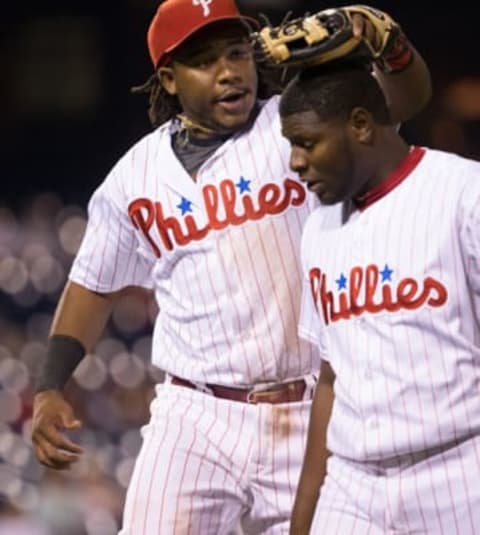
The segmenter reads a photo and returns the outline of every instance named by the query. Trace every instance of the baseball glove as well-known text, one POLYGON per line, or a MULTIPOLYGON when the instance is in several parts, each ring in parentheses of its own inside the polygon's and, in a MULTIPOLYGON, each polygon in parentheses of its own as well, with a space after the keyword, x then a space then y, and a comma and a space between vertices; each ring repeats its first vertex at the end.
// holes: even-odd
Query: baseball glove
POLYGON ((288 67, 307 67, 341 59, 370 63, 375 61, 379 61, 393 49, 399 35, 403 35, 399 26, 388 14, 364 5, 353 5, 343 7, 327 9, 314 14, 290 20, 276 27, 267 26, 252 35, 255 56, 258 62, 269 66, 288 67), (370 40, 365 36, 359 37, 353 36, 353 18, 357 14, 369 20, 375 29, 375 37, 370 40))

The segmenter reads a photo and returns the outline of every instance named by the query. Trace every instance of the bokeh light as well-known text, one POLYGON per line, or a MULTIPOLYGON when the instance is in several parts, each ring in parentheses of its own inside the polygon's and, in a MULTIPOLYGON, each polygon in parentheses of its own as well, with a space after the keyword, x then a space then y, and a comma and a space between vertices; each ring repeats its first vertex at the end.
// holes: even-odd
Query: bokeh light
POLYGON ((28 368, 24 363, 16 359, 10 358, 7 358, 0 360, 0 384, 2 384, 5 389, 19 393, 26 389, 30 380, 28 368))
POLYGON ((85 229, 86 211, 77 206, 63 204, 57 195, 45 193, 39 196, 18 215, 0 205, 0 304, 8 314, 0 315, 0 499, 22 515, 15 518, 34 519, 28 528, 28 534, 66 533, 64 523, 70 522, 83 527, 74 533, 106 535, 118 532, 121 517, 122 501, 141 442, 140 427, 146 422, 148 401, 157 377, 163 381, 163 374, 150 364, 151 330, 156 312, 151 299, 143 292, 131 292, 116 305, 111 320, 98 344, 81 362, 74 373, 68 389, 74 409, 83 423, 83 428, 66 434, 85 448, 85 454, 66 472, 56 473, 42 466, 35 458, 31 441, 33 385, 43 359, 56 304, 66 280, 73 256, 78 249, 85 229), (76 500, 74 493, 99 493, 99 483, 107 497, 104 504, 81 499, 81 510, 73 508, 69 517, 58 511, 62 500, 76 500), (128 411, 124 403, 128 394, 128 411))
MULTIPOLYGON (((148 403, 155 384, 164 380, 163 372, 151 364, 151 329, 158 311, 155 301, 143 295, 132 295, 119 302, 102 338, 78 369, 66 393, 84 427, 68 436, 87 447, 84 457, 68 472, 55 472, 36 462, 30 442, 34 378, 42 361, 56 303, 85 231, 88 198, 125 148, 150 129, 144 98, 132 98, 127 88, 150 75, 151 68, 143 36, 158 0, 130 0, 112 16, 111 10, 99 8, 98 2, 72 6, 67 2, 25 5, 21 2, 10 3, 4 17, 5 42, 9 53, 2 54, 2 144, 7 166, 3 168, 0 207, 0 506, 0 531, 10 535, 107 535, 119 528, 125 490, 130 479, 140 441, 139 430, 148 417, 148 403)), ((382 5, 401 22, 430 65, 434 79, 434 97, 426 112, 402 127, 410 136, 409 141, 449 150, 480 159, 480 86, 476 48, 471 42, 474 20, 465 8, 456 25, 452 25, 451 8, 435 6, 435 23, 431 25, 435 36, 449 35, 449 39, 435 39, 420 27, 431 14, 431 5, 392 3, 382 5)), ((298 0, 238 0, 240 7, 256 17, 261 11, 279 23, 287 11, 315 11, 326 6, 298 0)))
POLYGON ((60 224, 58 231, 59 241, 64 251, 68 254, 73 256, 75 254, 79 247, 85 231, 86 224, 86 220, 85 216, 73 215, 60 224))

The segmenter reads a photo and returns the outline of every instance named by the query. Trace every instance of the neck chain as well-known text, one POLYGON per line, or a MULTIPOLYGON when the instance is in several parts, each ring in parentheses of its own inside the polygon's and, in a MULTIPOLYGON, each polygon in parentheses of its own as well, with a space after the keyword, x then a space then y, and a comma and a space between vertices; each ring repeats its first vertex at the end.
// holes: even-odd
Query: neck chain
POLYGON ((177 118, 179 122, 179 128, 177 132, 177 139, 180 145, 184 147, 189 144, 191 132, 197 131, 207 135, 208 136, 219 135, 216 131, 210 128, 204 126, 194 121, 183 114, 177 114, 177 118))

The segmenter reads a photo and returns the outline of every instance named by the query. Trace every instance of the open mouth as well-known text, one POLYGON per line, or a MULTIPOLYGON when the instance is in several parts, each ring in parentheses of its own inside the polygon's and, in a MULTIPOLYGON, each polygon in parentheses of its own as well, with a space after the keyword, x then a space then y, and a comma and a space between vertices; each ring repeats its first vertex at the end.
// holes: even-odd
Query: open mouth
POLYGON ((215 100, 219 103, 224 103, 229 104, 238 102, 244 98, 247 94, 247 90, 235 90, 227 93, 226 93, 215 100))
POLYGON ((224 113, 231 115, 243 115, 249 111, 249 103, 248 96, 249 92, 245 90, 241 91, 233 91, 226 93, 216 100, 216 104, 222 109, 224 113))

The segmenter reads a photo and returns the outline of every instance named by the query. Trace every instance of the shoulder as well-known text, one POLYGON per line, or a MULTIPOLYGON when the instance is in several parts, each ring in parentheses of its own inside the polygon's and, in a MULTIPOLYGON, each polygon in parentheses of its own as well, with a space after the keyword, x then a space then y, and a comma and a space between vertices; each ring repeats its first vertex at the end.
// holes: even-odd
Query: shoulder
POLYGON ((290 156, 289 142, 283 136, 281 132, 281 126, 279 112, 278 114, 279 98, 277 94, 266 100, 258 102, 260 109, 249 133, 250 136, 261 138, 266 142, 269 138, 272 144, 279 148, 282 152, 282 158, 287 162, 286 158, 290 156))
POLYGON ((480 195, 480 162, 454 153, 431 149, 426 149, 424 167, 425 175, 428 176, 433 188, 440 193, 444 192, 443 198, 445 202, 448 197, 451 204, 456 207, 456 211, 463 214, 473 211, 479 205, 480 195))
POLYGON ((170 144, 170 122, 164 124, 142 137, 129 148, 117 163, 124 166, 128 161, 133 165, 141 165, 145 159, 154 155, 163 148, 164 143, 170 144))
POLYGON ((455 153, 423 147, 425 151, 424 164, 430 174, 435 168, 435 173, 439 176, 451 177, 454 176, 460 177, 466 181, 470 180, 474 177, 479 175, 480 171, 480 162, 465 157, 455 153))
POLYGON ((480 177, 480 162, 464 157, 455 153, 433 149, 426 147, 421 147, 424 151, 424 156, 414 170, 415 180, 411 182, 407 181, 416 190, 418 195, 431 195, 438 199, 443 197, 444 201, 448 200, 450 204, 455 203, 455 199, 462 195, 462 192, 468 187, 476 188, 478 186, 480 177))
POLYGON ((155 166, 155 162, 158 158, 158 151, 170 145, 169 125, 166 123, 145 135, 128 148, 117 160, 112 166, 107 174, 97 187, 92 196, 90 202, 100 198, 118 205, 124 205, 125 201, 135 184, 145 179, 146 171, 150 167, 155 166))
POLYGON ((142 137, 127 149, 115 163, 106 178, 107 181, 115 179, 119 180, 123 178, 132 178, 132 173, 134 174, 143 172, 150 161, 156 159, 160 150, 170 146, 170 135, 169 124, 167 123, 147 134, 142 137))
POLYGON ((255 121, 255 126, 263 124, 267 121, 272 124, 277 125, 280 132, 280 119, 278 111, 279 105, 279 101, 280 97, 277 95, 275 95, 266 100, 262 100, 258 101, 258 105, 260 106, 260 110, 255 121))

